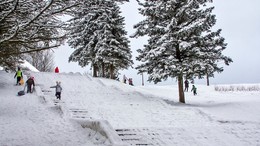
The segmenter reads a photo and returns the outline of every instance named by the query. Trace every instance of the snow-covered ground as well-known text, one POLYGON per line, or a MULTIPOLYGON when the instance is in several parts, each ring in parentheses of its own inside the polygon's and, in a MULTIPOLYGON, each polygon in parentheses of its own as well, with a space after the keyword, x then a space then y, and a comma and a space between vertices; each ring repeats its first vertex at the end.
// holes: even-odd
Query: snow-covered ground
MULTIPOLYGON (((229 146, 233 145, 240 146, 260 146, 260 91, 242 91, 222 92, 216 91, 214 86, 197 85, 198 95, 194 97, 191 92, 185 92, 186 98, 186 104, 182 104, 178 102, 178 89, 176 85, 166 86, 130 86, 117 81, 107 79, 93 78, 87 75, 83 75, 75 73, 61 73, 57 74, 53 73, 29 72, 25 74, 34 76, 37 85, 36 92, 22 96, 17 96, 18 91, 23 90, 23 86, 14 86, 15 82, 14 75, 0 70, 0 146, 11 146, 15 145, 24 146, 79 146, 140 145, 169 146, 177 145, 186 146, 229 146), (60 81, 63 88, 60 101, 56 104, 55 95, 55 89, 49 87, 55 85, 56 81, 60 81)), ((255 85, 242 85, 245 86, 260 86, 260 84, 255 85)))

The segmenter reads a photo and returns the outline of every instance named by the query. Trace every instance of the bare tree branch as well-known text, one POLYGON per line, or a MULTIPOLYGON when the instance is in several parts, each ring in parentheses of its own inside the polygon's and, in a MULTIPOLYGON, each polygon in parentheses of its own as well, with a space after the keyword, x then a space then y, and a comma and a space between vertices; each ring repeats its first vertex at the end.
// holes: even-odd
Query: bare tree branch
POLYGON ((53 45, 55 46, 50 46, 36 49, 32 49, 27 51, 20 51, 14 52, 4 53, 0 54, 0 57, 9 56, 14 55, 18 55, 22 54, 35 52, 39 51, 46 50, 58 47, 61 45, 53 45))

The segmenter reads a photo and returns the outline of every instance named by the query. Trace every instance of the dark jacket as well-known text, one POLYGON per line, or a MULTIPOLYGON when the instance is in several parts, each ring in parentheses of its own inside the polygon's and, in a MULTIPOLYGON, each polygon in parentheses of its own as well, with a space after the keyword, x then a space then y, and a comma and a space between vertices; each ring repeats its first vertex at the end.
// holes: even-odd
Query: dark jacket
POLYGON ((186 80, 185 80, 184 84, 185 82, 185 87, 189 87, 189 82, 190 81, 186 80))
POLYGON ((31 86, 31 85, 35 86, 34 80, 31 78, 30 78, 26 81, 27 85, 31 86))

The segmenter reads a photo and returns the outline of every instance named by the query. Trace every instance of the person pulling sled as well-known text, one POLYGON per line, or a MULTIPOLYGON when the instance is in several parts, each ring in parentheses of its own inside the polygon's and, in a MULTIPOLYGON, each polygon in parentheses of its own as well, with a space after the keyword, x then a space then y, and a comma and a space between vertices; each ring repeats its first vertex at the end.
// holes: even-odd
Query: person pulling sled
POLYGON ((27 86, 27 93, 33 93, 33 90, 35 86, 34 77, 30 77, 26 82, 27 86))
POLYGON ((21 85, 21 83, 20 82, 23 77, 22 71, 21 70, 19 66, 18 69, 14 77, 14 78, 18 78, 17 79, 16 85, 21 85))

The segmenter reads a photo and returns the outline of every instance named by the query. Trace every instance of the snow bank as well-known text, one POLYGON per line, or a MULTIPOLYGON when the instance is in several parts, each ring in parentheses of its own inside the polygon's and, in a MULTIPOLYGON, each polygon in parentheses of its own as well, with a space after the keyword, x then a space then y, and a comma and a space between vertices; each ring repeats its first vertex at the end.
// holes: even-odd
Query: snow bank
POLYGON ((108 121, 104 120, 94 121, 78 120, 76 121, 84 128, 89 128, 100 133, 103 137, 104 136, 109 139, 110 142, 112 146, 127 146, 126 144, 122 142, 122 141, 119 137, 118 135, 109 123, 108 121))
POLYGON ((21 68, 25 68, 31 71, 35 72, 39 72, 40 71, 33 66, 27 61, 25 60, 20 61, 22 62, 20 65, 21 68))

